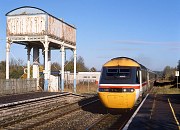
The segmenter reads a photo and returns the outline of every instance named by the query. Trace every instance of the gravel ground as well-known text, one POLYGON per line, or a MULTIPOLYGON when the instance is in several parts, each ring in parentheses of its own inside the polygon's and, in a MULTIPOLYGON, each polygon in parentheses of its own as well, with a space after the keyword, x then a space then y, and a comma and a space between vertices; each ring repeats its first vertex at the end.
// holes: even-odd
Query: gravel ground
POLYGON ((42 125, 34 129, 41 130, 50 130, 48 129, 55 130, 83 130, 85 129, 91 124, 95 121, 97 120, 105 114, 107 113, 106 108, 100 102, 95 103, 89 107, 85 108, 79 110, 64 116, 50 122, 42 125))
POLYGON ((80 110, 75 112, 74 112, 69 115, 64 116, 64 117, 56 119, 57 120, 52 121, 45 125, 40 126, 40 127, 34 129, 41 130, 39 129, 47 130, 51 129, 52 130, 84 130, 86 129, 88 125, 93 123, 93 121, 98 119, 102 116, 104 115, 102 114, 97 114, 96 112, 96 114, 89 112, 80 110))

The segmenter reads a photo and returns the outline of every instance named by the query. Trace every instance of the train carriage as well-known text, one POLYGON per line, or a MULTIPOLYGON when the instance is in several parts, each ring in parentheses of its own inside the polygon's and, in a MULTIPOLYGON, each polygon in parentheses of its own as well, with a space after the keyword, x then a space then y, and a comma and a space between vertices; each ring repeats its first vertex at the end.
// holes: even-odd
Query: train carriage
MULTIPOLYGON (((150 76, 149 76, 151 72, 144 66, 140 64, 136 61, 130 58, 126 57, 118 57, 113 59, 112 59, 103 65, 99 84, 98 95, 102 103, 108 108, 132 108, 137 101, 141 98, 145 91, 149 90, 150 88, 150 76)), ((151 73, 151 77, 154 78, 152 75, 151 73)))

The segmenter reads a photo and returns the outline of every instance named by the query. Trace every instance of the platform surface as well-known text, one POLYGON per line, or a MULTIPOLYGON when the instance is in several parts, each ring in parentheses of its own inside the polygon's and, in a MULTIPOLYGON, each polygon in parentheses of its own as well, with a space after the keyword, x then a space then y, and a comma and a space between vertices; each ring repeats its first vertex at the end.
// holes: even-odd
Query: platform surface
POLYGON ((154 95, 152 94, 148 96, 146 100, 137 113, 130 124, 129 125, 128 130, 179 130, 180 128, 180 127, 177 122, 180 122, 180 94, 170 95, 172 94, 160 95, 154 95))
POLYGON ((58 94, 60 94, 63 92, 34 92, 30 93, 20 94, 12 95, 0 96, 0 105, 3 104, 11 103, 25 100, 33 99, 43 97, 50 96, 58 94))

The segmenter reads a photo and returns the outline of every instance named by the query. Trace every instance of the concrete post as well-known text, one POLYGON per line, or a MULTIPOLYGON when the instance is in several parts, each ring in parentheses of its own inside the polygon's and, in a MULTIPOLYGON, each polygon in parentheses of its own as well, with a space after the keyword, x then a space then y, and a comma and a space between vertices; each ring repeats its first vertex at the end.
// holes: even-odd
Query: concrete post
POLYGON ((6 79, 9 79, 9 59, 10 55, 9 57, 10 49, 10 42, 8 41, 8 37, 6 40, 6 79))
POLYGON ((61 55, 62 59, 62 63, 61 67, 62 65, 61 74, 61 88, 63 93, 64 89, 64 63, 65 55, 64 46, 62 44, 61 49, 61 55))
POLYGON ((33 78, 36 78, 37 80, 37 90, 39 90, 39 48, 37 47, 33 47, 33 78))
POLYGON ((51 73, 51 48, 49 48, 48 55, 48 77, 50 77, 51 73))
POLYGON ((30 55, 31 47, 27 47, 27 79, 31 78, 30 77, 30 55))
POLYGON ((74 93, 76 93, 76 57, 77 59, 76 49, 74 49, 74 93))
MULTIPOLYGON (((43 64, 45 67, 45 52, 43 51, 45 51, 43 47, 42 49, 43 60, 43 64)), ((43 42, 43 44, 44 44, 44 43, 43 42)))
POLYGON ((44 90, 46 91, 50 90, 48 89, 49 83, 48 79, 49 81, 48 73, 48 49, 49 45, 48 38, 49 37, 45 36, 44 50, 45 56, 45 61, 44 59, 45 64, 44 77, 44 90))
POLYGON ((49 78, 48 82, 49 80, 48 84, 49 88, 48 91, 52 91, 51 85, 52 87, 51 83, 52 85, 52 81, 50 77, 51 73, 51 48, 49 46, 48 57, 48 78, 49 76, 48 80, 49 78))

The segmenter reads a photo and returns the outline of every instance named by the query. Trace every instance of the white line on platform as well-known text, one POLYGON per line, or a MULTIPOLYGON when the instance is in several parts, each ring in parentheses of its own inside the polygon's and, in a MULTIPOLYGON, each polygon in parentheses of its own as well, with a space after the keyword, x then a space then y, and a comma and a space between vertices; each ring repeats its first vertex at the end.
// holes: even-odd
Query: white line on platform
POLYGON ((149 95, 148 93, 146 96, 137 109, 127 123, 124 127, 123 130, 128 130, 128 128, 134 118, 141 107, 145 101, 146 99, 149 95))
POLYGON ((180 125, 178 121, 175 113, 170 101, 168 97, 168 101, 172 112, 177 125, 179 129, 180 130, 180 125))

